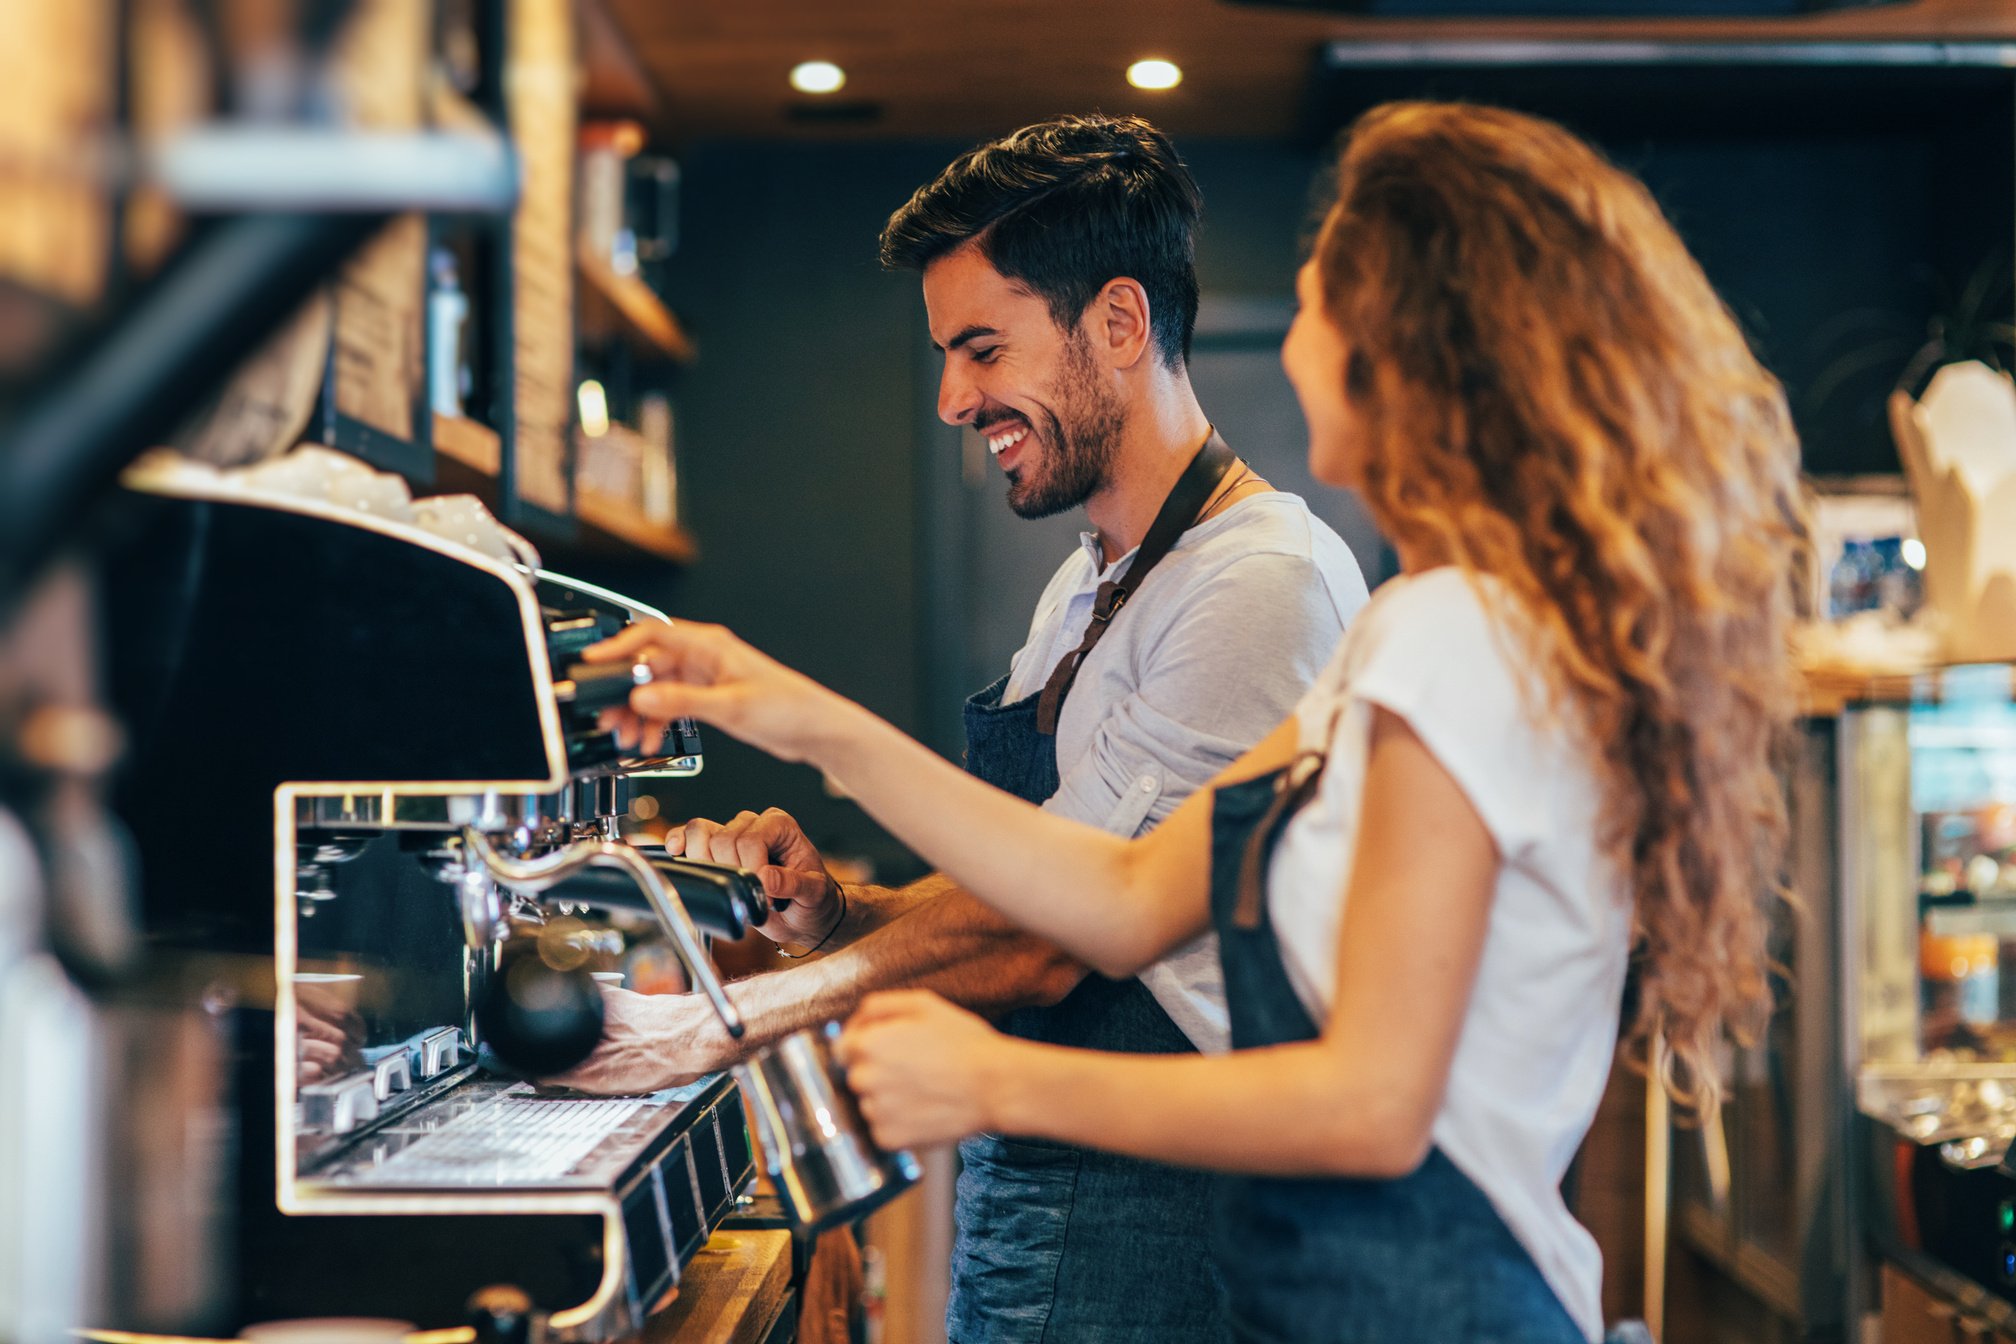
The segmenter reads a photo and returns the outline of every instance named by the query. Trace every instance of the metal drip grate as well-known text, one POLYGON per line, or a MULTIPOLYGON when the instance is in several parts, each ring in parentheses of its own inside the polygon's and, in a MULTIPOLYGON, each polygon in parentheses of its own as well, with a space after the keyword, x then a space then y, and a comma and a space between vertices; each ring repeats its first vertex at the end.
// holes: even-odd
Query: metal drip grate
POLYGON ((595 1148, 644 1104, 635 1098, 595 1099, 549 1099, 507 1094, 472 1110, 398 1150, 372 1172, 373 1184, 428 1186, 485 1186, 533 1184, 560 1180, 581 1164, 595 1148))

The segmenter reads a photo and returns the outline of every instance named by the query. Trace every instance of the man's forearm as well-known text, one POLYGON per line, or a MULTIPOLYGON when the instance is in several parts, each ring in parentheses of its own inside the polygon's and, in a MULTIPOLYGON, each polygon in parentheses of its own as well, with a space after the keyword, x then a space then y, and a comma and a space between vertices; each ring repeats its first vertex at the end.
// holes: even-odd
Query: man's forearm
MULTIPOLYGON (((847 1016, 867 993, 888 988, 927 988, 980 1013, 998 1014, 1014 1008, 1058 1001, 1084 977, 1085 968, 1048 944, 1026 934, 940 876, 922 880, 944 882, 940 890, 907 903, 900 912, 844 949, 797 966, 736 981, 727 988, 748 1028, 739 1048, 746 1052, 799 1029, 847 1016)), ((853 917, 853 887, 849 887, 849 920, 853 917)), ((899 897, 923 883, 893 891, 899 897)))
POLYGON ((899 887, 836 883, 844 897, 846 913, 822 949, 821 956, 828 956, 885 927, 893 921, 914 911, 926 903, 958 890, 956 884, 942 873, 932 873, 918 880, 899 887))

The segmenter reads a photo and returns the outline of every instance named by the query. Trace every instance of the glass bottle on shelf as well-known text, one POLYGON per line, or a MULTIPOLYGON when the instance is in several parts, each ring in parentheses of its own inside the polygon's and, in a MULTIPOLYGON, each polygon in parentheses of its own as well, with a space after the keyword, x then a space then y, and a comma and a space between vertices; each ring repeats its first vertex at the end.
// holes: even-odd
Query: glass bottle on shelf
POLYGON ((469 313, 469 301, 459 282, 455 255, 446 247, 434 247, 430 254, 430 288, 428 300, 427 383, 429 405, 434 414, 455 419, 464 415, 463 399, 469 389, 470 376, 465 355, 464 334, 469 313))

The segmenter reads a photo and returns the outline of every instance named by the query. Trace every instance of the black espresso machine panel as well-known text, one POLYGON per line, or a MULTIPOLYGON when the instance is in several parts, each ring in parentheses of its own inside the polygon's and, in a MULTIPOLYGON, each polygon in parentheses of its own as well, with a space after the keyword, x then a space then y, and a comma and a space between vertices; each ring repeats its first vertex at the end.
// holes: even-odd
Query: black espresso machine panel
POLYGON ((628 758, 595 717, 649 675, 643 667, 581 664, 580 650, 654 611, 595 587, 446 541, 404 522, 174 478, 129 489, 120 523, 127 534, 106 574, 114 698, 133 737, 117 803, 137 845, 148 932, 160 958, 239 967, 234 1094, 221 1104, 236 1133, 235 1199, 220 1248, 237 1288, 227 1318, 189 1324, 225 1333, 250 1321, 314 1315, 394 1316, 430 1329, 461 1324, 473 1291, 508 1282, 530 1293, 554 1338, 605 1339, 636 1329, 753 1177, 752 1154, 734 1084, 723 1075, 653 1096, 602 1098, 560 1092, 524 1081, 565 1068, 600 1036, 600 991, 590 978, 639 938, 663 938, 733 1031, 741 1029, 707 961, 706 937, 738 934, 768 914, 749 874, 653 856, 618 837, 634 778, 698 773, 699 735, 683 723, 654 759, 628 758))

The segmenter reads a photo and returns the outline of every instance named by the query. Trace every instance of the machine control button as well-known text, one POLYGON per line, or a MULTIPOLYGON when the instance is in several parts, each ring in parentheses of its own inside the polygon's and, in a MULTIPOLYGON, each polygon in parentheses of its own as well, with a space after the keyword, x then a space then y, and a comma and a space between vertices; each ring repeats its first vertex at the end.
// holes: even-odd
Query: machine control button
POLYGON ((381 1103, 387 1100, 395 1093, 402 1092, 410 1088, 412 1081, 412 1059, 409 1051, 401 1047, 378 1061, 372 1069, 375 1099, 381 1103))
POLYGON ((375 1071, 364 1070, 326 1082, 303 1086, 299 1092, 303 1128, 339 1135, 348 1133, 377 1118, 379 1111, 375 1071))
POLYGON ((567 664, 579 661, 581 650, 621 632, 627 623, 624 617, 611 613, 591 614, 550 618, 546 624, 548 651, 556 677, 567 664))
POLYGON ((458 1028, 444 1027, 426 1033, 418 1040, 419 1060, 418 1078, 426 1079, 432 1078, 457 1066, 461 1057, 461 1036, 458 1028))

